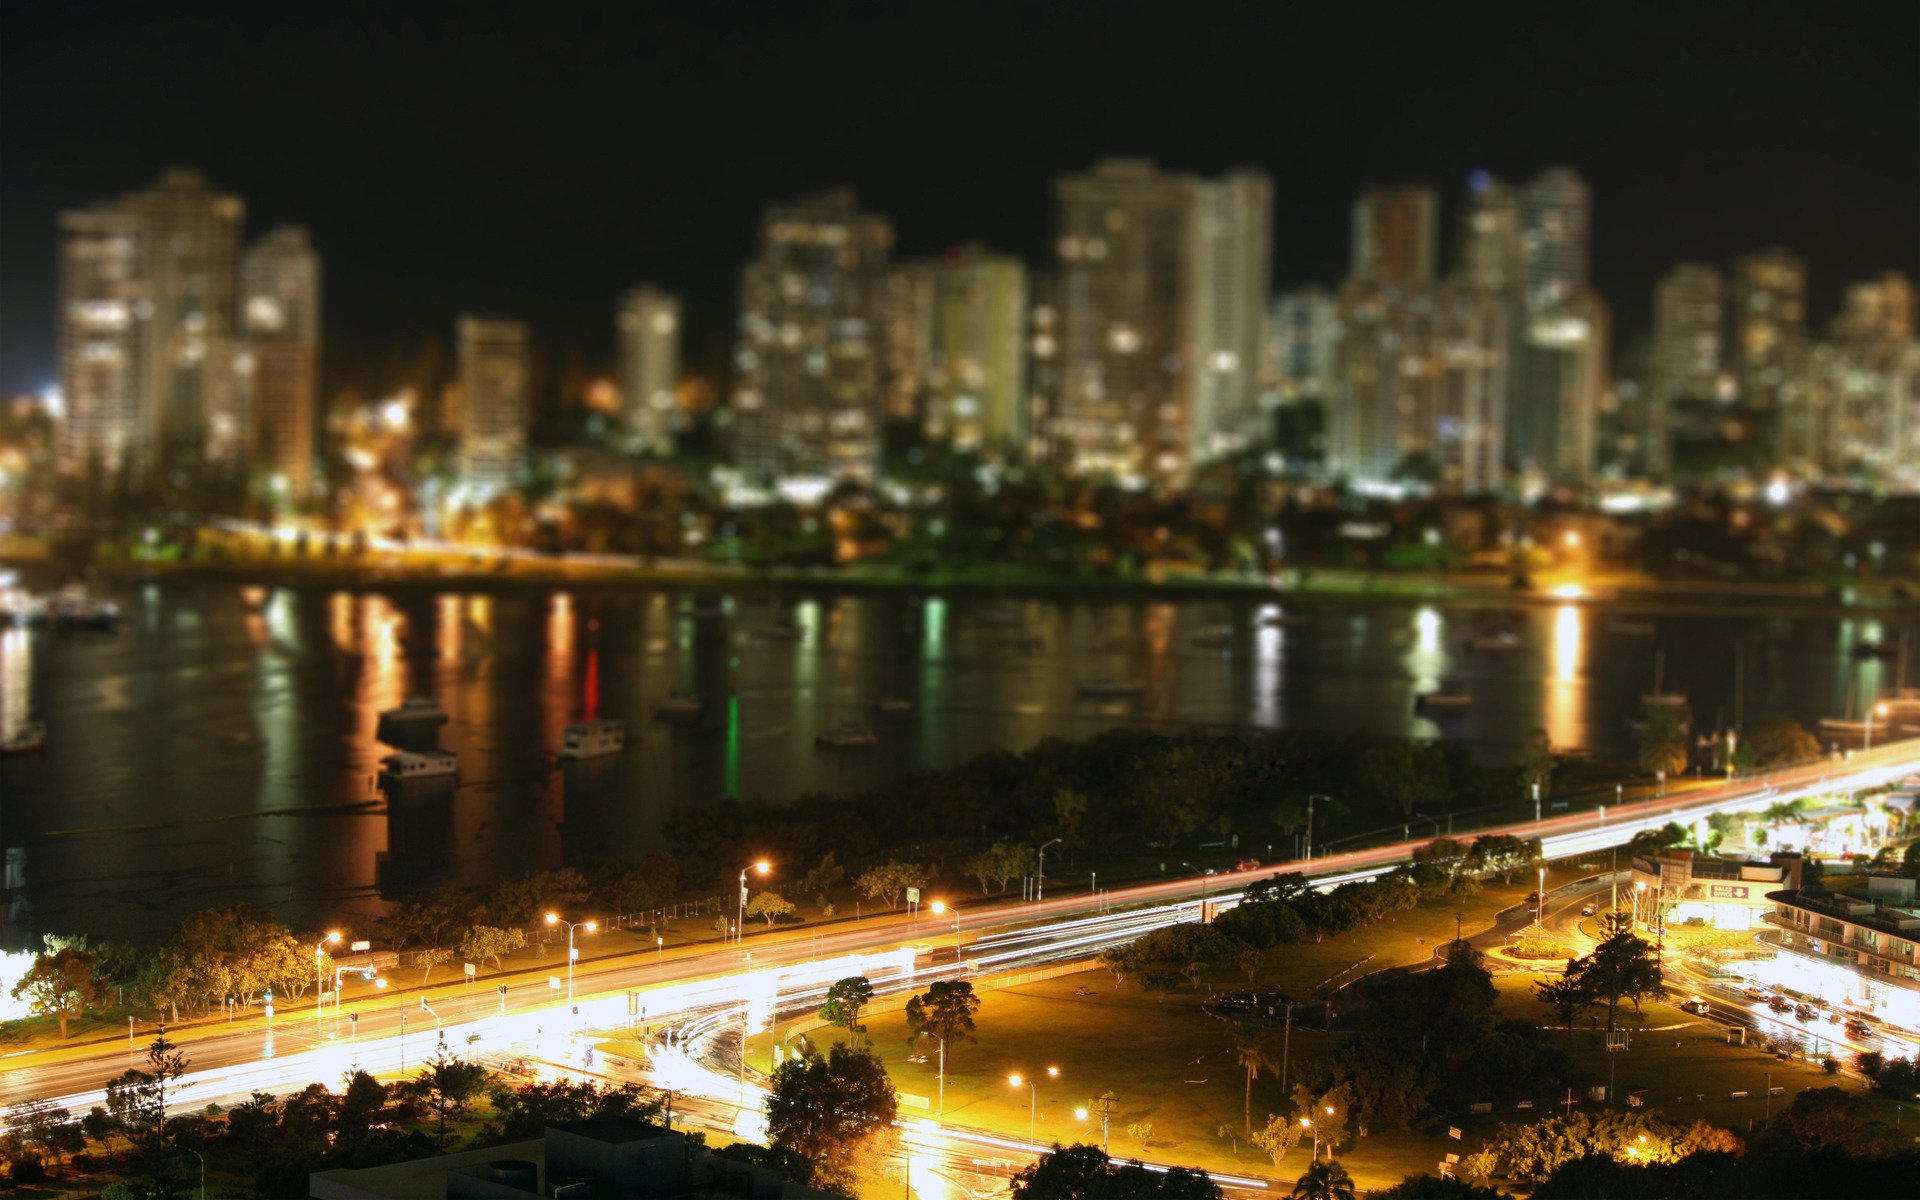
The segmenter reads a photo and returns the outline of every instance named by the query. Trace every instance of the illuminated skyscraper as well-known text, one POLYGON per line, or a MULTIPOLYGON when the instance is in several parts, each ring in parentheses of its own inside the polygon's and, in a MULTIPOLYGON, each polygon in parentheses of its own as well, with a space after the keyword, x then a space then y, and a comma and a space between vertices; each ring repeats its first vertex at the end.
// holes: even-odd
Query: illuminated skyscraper
POLYGON ((1523 290, 1526 260, 1520 195, 1512 186, 1483 172, 1475 172, 1469 181, 1460 212, 1452 281, 1463 288, 1517 299, 1523 290))
POLYGON ((892 227, 885 217, 860 211, 852 189, 839 189, 769 206, 762 221, 760 253, 743 271, 732 397, 736 461, 746 476, 757 484, 783 483, 803 491, 817 491, 839 477, 871 481, 878 475, 883 394, 883 316, 892 227))
POLYGON ((59 469, 76 476, 97 468, 112 473, 146 458, 151 449, 148 358, 150 354, 151 288, 144 273, 146 226, 136 215, 108 207, 62 214, 57 317, 60 380, 64 409, 56 443, 59 469))
POLYGON ((897 263, 887 271, 877 312, 881 349, 882 419, 919 427, 925 416, 926 395, 933 368, 936 264, 925 261, 897 263))
POLYGON ((270 488, 298 502, 308 499, 312 491, 320 341, 321 262, 302 227, 281 225, 249 246, 240 263, 241 342, 249 383, 244 414, 244 459, 253 470, 266 472, 270 488))
POLYGON ((147 355, 149 427, 162 449, 194 459, 204 454, 209 433, 210 375, 221 367, 215 351, 233 334, 236 305, 236 260, 245 207, 239 198, 217 192, 198 171, 175 167, 164 172, 150 188, 124 196, 118 207, 139 217, 144 227, 142 273, 148 284, 152 308, 150 324, 151 353, 147 355))
POLYGON ((1807 475, 1844 477, 1869 486, 1920 486, 1920 344, 1914 337, 1912 284, 1901 275, 1892 274, 1848 287, 1843 310, 1830 325, 1828 336, 1809 347, 1803 377, 1781 415, 1783 459, 1789 467, 1807 475))
POLYGON ((1529 308, 1537 312, 1570 303, 1589 286, 1591 191, 1584 179, 1567 167, 1551 167, 1527 182, 1522 195, 1525 294, 1529 308))
POLYGON ((1372 187, 1361 193, 1353 208, 1350 275, 1353 279, 1409 287, 1424 286, 1436 281, 1438 202, 1434 189, 1424 185, 1372 187))
POLYGON ((1027 277, 1024 263, 971 246, 950 255, 934 269, 931 329, 931 372, 925 394, 924 429, 929 439, 949 443, 958 450, 993 452, 1017 459, 1025 457, 1030 432, 1026 372, 1027 277))
POLYGON ((1589 483, 1595 466, 1598 414, 1608 386, 1609 314, 1604 302, 1589 287, 1591 193, 1585 182, 1569 168, 1554 167, 1531 179, 1522 190, 1523 248, 1523 328, 1518 337, 1507 414, 1507 456, 1530 484, 1582 487, 1589 483))
POLYGON ((1340 333, 1328 412, 1328 470, 1363 492, 1400 487, 1429 487, 1458 495, 1492 491, 1501 485, 1508 336, 1506 307, 1484 292, 1448 286, 1403 289, 1392 284, 1354 280, 1343 290, 1339 307, 1340 333))
POLYGON ((678 395, 681 330, 681 305, 678 297, 646 285, 625 294, 616 320, 620 339, 621 404, 628 431, 643 450, 656 453, 670 452, 679 425, 678 395))
POLYGON ((1674 407, 1686 400, 1703 401, 1718 398, 1723 367, 1723 282, 1720 272, 1708 264, 1684 263, 1676 266, 1656 284, 1654 296, 1654 323, 1642 451, 1643 468, 1658 477, 1670 469, 1674 407))
POLYGON ((1792 407, 1803 362, 1806 320, 1806 270, 1803 262, 1786 250, 1777 248, 1740 257, 1735 264, 1731 302, 1731 353, 1734 378, 1742 403, 1778 420, 1783 411, 1792 407))
POLYGON ((459 389, 458 458, 460 484, 473 499, 484 500, 519 485, 526 475, 525 442, 530 416, 530 334, 526 325, 517 321, 465 316, 456 323, 459 389))
POLYGON ((1324 288, 1316 286, 1285 291, 1275 298, 1269 310, 1266 388, 1274 405, 1287 405, 1309 400, 1328 400, 1340 330, 1334 297, 1324 288))
POLYGON ((1146 160, 1108 159, 1086 173, 1056 180, 1059 388, 1048 426, 1051 457, 1068 472, 1110 475, 1128 485, 1183 482, 1196 464, 1245 444, 1257 425, 1258 369, 1270 251, 1271 183, 1257 171, 1236 171, 1217 181, 1170 174, 1146 160))

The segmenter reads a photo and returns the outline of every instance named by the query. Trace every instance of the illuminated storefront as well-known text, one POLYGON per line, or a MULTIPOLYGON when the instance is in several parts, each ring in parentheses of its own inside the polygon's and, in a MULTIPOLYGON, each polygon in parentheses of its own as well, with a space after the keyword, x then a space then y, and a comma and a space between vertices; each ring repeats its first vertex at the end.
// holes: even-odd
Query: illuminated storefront
POLYGON ((1652 922, 1654 914, 1663 914, 1667 923, 1704 925, 1717 929, 1742 930, 1761 928, 1773 907, 1767 894, 1783 887, 1797 887, 1800 880, 1800 860, 1797 854, 1777 854, 1768 862, 1713 858, 1680 848, 1634 857, 1632 876, 1643 920, 1652 922))
POLYGON ((1768 937, 1783 949, 1778 959, 1755 977, 1836 1003, 1849 1003, 1874 1014, 1879 1019, 1907 1030, 1920 1030, 1920 961, 1916 961, 1916 945, 1920 943, 1920 907, 1916 907, 1913 879, 1875 877, 1866 896, 1830 892, 1816 888, 1770 892, 1767 898, 1774 906, 1766 919, 1776 930, 1768 937))

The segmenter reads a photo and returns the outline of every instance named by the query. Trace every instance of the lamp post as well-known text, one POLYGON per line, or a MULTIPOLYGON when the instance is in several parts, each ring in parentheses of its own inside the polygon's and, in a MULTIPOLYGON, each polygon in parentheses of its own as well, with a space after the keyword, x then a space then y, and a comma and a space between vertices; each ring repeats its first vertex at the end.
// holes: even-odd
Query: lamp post
POLYGON ((947 905, 944 901, 934 900, 931 906, 931 910, 934 915, 938 916, 948 913, 952 913, 955 938, 956 963, 960 960, 962 942, 961 938, 960 915, 957 909, 947 905))
POLYGON ((1046 850, 1050 847, 1063 842, 1063 838, 1057 836, 1041 846, 1038 853, 1035 898, 1036 903, 1044 899, 1044 862, 1046 850))
POLYGON ((747 878, 749 871, 754 871, 764 877, 771 871, 770 863, 763 859, 750 864, 739 872, 739 890, 737 900, 736 942, 744 939, 744 913, 747 896, 747 878))
POLYGON ((324 988, 324 970, 323 963, 328 945, 337 944, 341 939, 341 934, 336 930, 327 933, 315 946, 316 994, 315 1021, 320 1020, 323 1006, 321 994, 324 988))
POLYGON ((569 922, 562 920, 556 913, 550 912, 545 915, 545 923, 551 926, 565 925, 568 930, 568 953, 567 1002, 571 1010, 574 996, 573 986, 574 964, 576 953, 574 941, 576 929, 583 928, 590 933, 597 931, 597 922, 591 920, 582 922, 569 922))
POLYGON ((656 935, 656 983, 660 982, 663 978, 664 964, 664 935, 656 935))
POLYGON ((1314 802, 1318 799, 1330 799, 1330 797, 1323 794, 1311 794, 1307 799, 1306 839, 1304 861, 1311 861, 1313 848, 1312 835, 1313 830, 1314 802))
MULTIPOLYGON (((1017 1089, 1024 1083, 1029 1089, 1029 1145, 1037 1145, 1036 1123, 1037 1097, 1037 1078, 1024 1076, 1018 1073, 1008 1075, 1009 1085, 1017 1089)), ((1046 1073, 1049 1078, 1057 1079, 1060 1074, 1058 1066, 1047 1066, 1046 1073)))
MULTIPOLYGON (((1105 1154, 1108 1150, 1110 1123, 1114 1101, 1113 1093, 1104 1093, 1089 1103, 1099 1105, 1098 1115, 1100 1119, 1102 1134, 1101 1150, 1105 1154)), ((1076 1119, 1084 1121, 1089 1119, 1092 1114, 1087 1107, 1075 1107, 1074 1114, 1076 1119)))
MULTIPOLYGON (((1317 1162, 1321 1143, 1321 1139, 1315 1119, 1303 1116, 1299 1120, 1301 1126, 1309 1131, 1313 1140, 1313 1161, 1317 1162)), ((1336 1111, 1332 1105, 1324 1106, 1325 1113, 1330 1116, 1336 1111)))
POLYGON ((1538 885, 1536 893, 1537 900, 1536 905, 1536 925, 1542 925, 1545 899, 1544 880, 1544 864, 1538 869, 1538 885))

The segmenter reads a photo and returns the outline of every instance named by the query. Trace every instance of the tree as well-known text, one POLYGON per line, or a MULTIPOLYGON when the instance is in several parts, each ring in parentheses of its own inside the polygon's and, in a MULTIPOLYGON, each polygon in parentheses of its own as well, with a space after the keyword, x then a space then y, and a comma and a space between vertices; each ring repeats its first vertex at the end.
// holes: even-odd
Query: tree
POLYGON ((1523 839, 1510 835, 1485 835, 1476 839, 1469 850, 1468 863, 1471 869, 1481 870, 1500 875, 1504 883, 1511 883, 1513 873, 1530 865, 1539 858, 1541 851, 1538 839, 1523 839))
POLYGON ((1404 818, 1409 818, 1425 804, 1446 798, 1445 766, 1435 749, 1427 744, 1401 741, 1377 747, 1366 754, 1360 766, 1359 779, 1365 790, 1396 807, 1404 818))
POLYGON ((981 1001, 969 982, 961 980, 940 980, 933 983, 925 993, 908 999, 905 1009, 905 1017, 911 1031, 917 1036, 937 1036, 946 1047, 950 1062, 957 1037, 971 1040, 975 1027, 974 1015, 979 1009, 981 1001))
POLYGON ((1642 772, 1674 777, 1685 773, 1689 756, 1688 734, 1682 710, 1674 706, 1654 705, 1647 708, 1640 732, 1638 760, 1642 772))
MULTIPOLYGON (((21 1150, 30 1151, 33 1163, 43 1166, 49 1158, 57 1165, 68 1154, 85 1148, 85 1136, 79 1123, 73 1120, 70 1110, 35 1097, 17 1103, 7 1114, 7 1123, 10 1128, 8 1139, 21 1150)), ((7 1157, 17 1160, 21 1155, 10 1146, 7 1157)), ((16 1167, 16 1182, 22 1182, 16 1167)))
POLYGON ((1645 855, 1684 845, 1692 838, 1691 830, 1673 821, 1659 828, 1642 830, 1636 833, 1629 839, 1627 848, 1631 854, 1645 855))
POLYGON ((594 1083, 560 1079, 549 1083, 495 1084, 488 1093, 500 1125, 487 1129, 488 1135, 507 1142, 539 1137, 546 1128, 572 1121, 611 1118, 641 1119, 656 1115, 662 1106, 658 1099, 649 1098, 637 1083, 603 1087, 594 1083))
POLYGON ((525 932, 518 928, 502 928, 485 925, 471 925, 461 939, 460 951, 465 961, 480 962, 491 958, 497 971, 502 969, 501 956, 525 946, 525 932))
POLYGON ((823 908, 828 904, 831 889, 839 885, 846 877, 846 871, 837 861, 834 852, 824 854, 817 865, 806 872, 800 883, 801 893, 814 897, 816 905, 823 908))
POLYGON ((1587 956, 1569 964, 1568 978, 1575 980, 1593 997, 1607 1006, 1609 1033, 1614 1030, 1618 1003, 1630 999, 1638 1013, 1641 999, 1659 994, 1661 975, 1653 945, 1630 933, 1619 933, 1606 938, 1587 956))
POLYGON ((1551 1010, 1561 1026, 1571 1035, 1573 1025, 1579 1016, 1595 1003, 1595 997, 1587 980, 1577 973, 1535 981, 1532 985, 1537 997, 1551 1010))
POLYGON ((14 999, 26 998, 33 1013, 57 1018, 61 1040, 67 1039, 70 1021, 85 1014, 99 999, 101 989, 96 977, 99 960, 95 955, 80 947, 66 946, 51 954, 40 954, 11 990, 14 999))
POLYGON ((1151 1172, 1136 1162, 1115 1166, 1104 1151, 1090 1145, 1072 1145, 1056 1149, 1015 1174, 1009 1183, 1014 1200, 1221 1200, 1220 1188, 1202 1171, 1175 1167, 1162 1173, 1151 1172))
POLYGON ((1745 767, 1766 767, 1792 764, 1817 759, 1822 755, 1819 739, 1796 721, 1781 716, 1762 719, 1747 729, 1737 745, 1736 764, 1745 767))
POLYGON ((1264 1127, 1252 1133, 1249 1140, 1255 1145, 1267 1151, 1274 1166, 1278 1168, 1286 1154, 1300 1142, 1304 1134, 1303 1128, 1295 1118, 1276 1114, 1269 1114, 1264 1127))
POLYGON ((751 918, 764 918, 768 927, 772 927, 777 917, 790 916, 796 911, 795 905, 776 892, 766 891, 753 895, 746 906, 746 917, 751 918))
POLYGON ((888 1150, 897 1109, 897 1097, 880 1060, 870 1052, 834 1045, 826 1057, 812 1056, 785 1061, 774 1070, 767 1104, 768 1128, 773 1147, 800 1155, 813 1165, 816 1187, 852 1195, 862 1173, 888 1150))
POLYGON ((858 1036, 866 1028, 858 1022, 860 1013, 873 999, 874 990, 870 982, 863 976, 850 976, 837 981, 829 987, 820 1014, 821 1018, 830 1024, 847 1029, 849 1034, 849 1044, 857 1045, 858 1036))
POLYGON ((119 1129, 137 1149, 149 1154, 156 1153, 165 1147, 170 1135, 168 1116, 169 1088, 185 1074, 189 1061, 166 1036, 163 1026, 147 1051, 145 1069, 131 1068, 107 1085, 106 1093, 107 1107, 119 1129))
POLYGON ((990 881, 997 883, 999 891, 1004 894, 1011 879, 1032 871, 1035 858, 1034 850, 1025 844, 1001 841, 969 858, 965 867, 967 874, 979 880, 983 895, 987 892, 990 881))
POLYGON ((1552 777, 1556 768, 1556 764, 1549 736, 1544 728, 1536 727, 1529 732, 1523 745, 1518 767, 1518 775, 1521 785, 1530 791, 1536 784, 1542 797, 1550 793, 1552 777))
POLYGON ((1295 1200, 1356 1200, 1356 1193, 1351 1175, 1336 1160, 1313 1163, 1302 1173, 1289 1195, 1295 1200))
POLYGON ((437 1130, 436 1139, 443 1153, 447 1145, 447 1123, 459 1119, 486 1087, 487 1070, 478 1064, 467 1062, 452 1054, 443 1041, 436 1054, 410 1085, 412 1091, 434 1116, 437 1130))
POLYGON ((452 960, 452 950, 441 947, 425 947, 415 953, 415 964, 423 967, 422 987, 426 985, 430 979, 432 970, 437 966, 443 966, 452 960))
POLYGON ((1071 849, 1079 844, 1089 805, 1088 798, 1083 792, 1064 788, 1056 791, 1051 799, 1054 812, 1054 829, 1065 845, 1071 849))
POLYGON ((1446 1178, 1428 1175, 1409 1175, 1393 1187, 1369 1193, 1372 1200, 1505 1200, 1505 1194, 1494 1188, 1480 1187, 1457 1178, 1446 1178))
POLYGON ((871 900, 884 900, 890 910, 896 908, 906 889, 925 886, 926 873, 920 866, 895 860, 867 870, 856 879, 855 886, 862 895, 871 900))
POLYGON ((389 937, 395 950, 405 950, 409 945, 442 946, 450 945, 461 924, 466 904, 458 893, 450 889, 440 889, 420 900, 399 902, 392 907, 385 921, 389 937))

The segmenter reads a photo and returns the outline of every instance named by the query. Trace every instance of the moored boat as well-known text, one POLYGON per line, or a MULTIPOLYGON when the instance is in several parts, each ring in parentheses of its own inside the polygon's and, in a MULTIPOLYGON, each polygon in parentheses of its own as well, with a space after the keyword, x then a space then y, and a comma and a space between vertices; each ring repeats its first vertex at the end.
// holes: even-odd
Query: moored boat
POLYGON ((617 754, 624 748, 625 727, 622 721, 604 719, 567 724, 563 732, 563 739, 559 754, 562 759, 585 759, 617 754))

